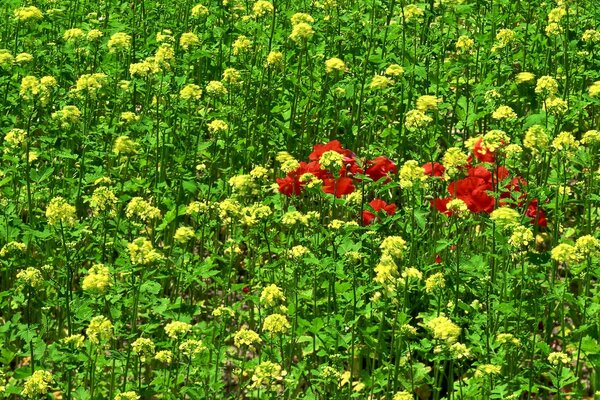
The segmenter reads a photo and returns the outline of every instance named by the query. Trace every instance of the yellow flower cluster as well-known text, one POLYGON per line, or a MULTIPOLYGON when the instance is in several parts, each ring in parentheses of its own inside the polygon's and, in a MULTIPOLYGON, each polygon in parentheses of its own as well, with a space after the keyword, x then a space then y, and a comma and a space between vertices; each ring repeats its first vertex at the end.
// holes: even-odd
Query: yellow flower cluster
POLYGON ((448 318, 442 315, 433 318, 426 323, 426 327, 432 332, 434 339, 444 341, 449 345, 450 345, 456 342, 461 332, 461 328, 455 324, 448 318))
POLYGON ((435 110, 437 110, 438 106, 443 100, 434 96, 430 95, 421 95, 416 101, 416 109, 420 111, 425 112, 435 110))
POLYGON ((263 342, 259 335, 255 331, 251 330, 244 326, 239 331, 235 333, 234 338, 234 345, 239 348, 246 347, 250 350, 255 350, 255 346, 263 342))
POLYGON ((292 259, 299 259, 306 255, 310 253, 310 250, 304 246, 300 245, 296 245, 291 248, 288 253, 288 257, 292 259))
POLYGON ((71 226, 75 225, 76 221, 76 211, 75 207, 68 204, 64 198, 57 196, 51 200, 46 210, 46 217, 50 225, 55 225, 60 224, 64 225, 71 226))
POLYGON ((73 348, 78 349, 84 346, 85 337, 81 334, 76 334, 65 337, 62 341, 63 343, 68 346, 72 346, 73 348))
POLYGON ((103 316, 97 316, 92 319, 86 331, 86 333, 91 343, 98 344, 102 341, 107 341, 111 339, 113 335, 113 326, 112 322, 103 316))
MULTIPOLYGON (((13 128, 5 135, 4 139, 5 143, 13 147, 18 147, 25 143, 27 137, 27 133, 25 130, 17 128, 13 128)), ((5 151, 6 153, 6 148, 5 151)))
POLYGON ((50 76, 40 78, 39 80, 34 76, 29 75, 22 78, 20 90, 20 96, 25 100, 38 100, 44 105, 48 103, 52 90, 52 88, 56 86, 56 79, 50 76))
POLYGON ((407 160, 402 166, 399 171, 400 187, 405 189, 410 188, 423 182, 427 180, 427 176, 422 168, 417 161, 413 160, 407 160))
POLYGON ((264 0, 259 0, 254 3, 252 10, 253 8, 253 14, 257 17, 261 17, 274 12, 274 8, 273 4, 268 1, 264 0))
POLYGON ((118 155, 121 154, 126 155, 124 156, 135 154, 137 151, 137 143, 126 135, 123 135, 118 137, 115 141, 113 148, 113 152, 118 155))
POLYGON ((344 61, 338 58, 334 57, 329 59, 325 61, 325 67, 326 73, 331 74, 329 73, 337 72, 341 73, 345 72, 347 68, 345 63, 344 62, 344 61))
POLYGON ((557 151, 563 151, 569 154, 575 151, 579 148, 579 141, 575 139, 575 138, 571 133, 562 131, 556 136, 552 142, 552 147, 557 151))
POLYGON ((244 225, 249 226, 253 226, 257 224, 262 220, 268 217, 272 214, 271 208, 267 205, 259 203, 255 203, 253 204, 242 208, 240 214, 240 222, 244 225))
POLYGON ((188 323, 183 322, 179 321, 174 321, 164 326, 164 328, 166 333, 169 338, 174 339, 178 339, 182 337, 192 329, 192 325, 188 323))
POLYGON ((287 317, 281 314, 271 314, 264 319, 262 329, 267 332, 274 334, 278 334, 287 332, 291 327, 290 323, 287 319, 287 317))
POLYGON ((600 93, 600 81, 596 81, 589 87, 588 91, 590 96, 595 97, 599 95, 600 93))
POLYGON ((551 258, 557 262, 566 263, 578 263, 581 259, 580 255, 578 252, 576 247, 572 245, 564 243, 560 243, 551 250, 551 258))
POLYGON ((521 248, 529 246, 530 244, 534 242, 534 236, 532 231, 528 228, 519 224, 518 226, 514 227, 511 235, 508 241, 510 245, 517 248, 521 248))
POLYGON ((218 134, 227 132, 229 128, 229 126, 225 121, 218 119, 211 121, 208 125, 207 124, 208 130, 211 134, 218 134))
POLYGON ((87 274, 84 278, 82 284, 82 290, 102 294, 106 292, 106 291, 110 285, 110 273, 108 267, 102 264, 94 264, 90 269, 87 274))
POLYGON ((514 41, 516 36, 514 31, 510 29, 500 29, 496 35, 496 39, 497 43, 491 48, 492 52, 496 51, 504 48, 513 41, 514 41))
POLYGON ((252 382, 249 388, 254 389, 261 388, 268 391, 274 391, 279 390, 284 378, 288 373, 278 364, 269 361, 265 361, 257 365, 252 376, 252 382))
POLYGON ((434 120, 429 116, 422 111, 415 109, 408 111, 405 115, 405 123, 404 121, 405 126, 408 130, 412 130, 421 129, 425 127, 430 124, 434 120))
POLYGON ((558 82, 552 77, 546 75, 538 78, 535 89, 535 93, 549 97, 554 96, 558 91, 558 82))
POLYGON ((414 398, 412 394, 406 391, 402 391, 395 393, 392 399, 393 400, 414 400, 414 398))
POLYGON ((29 267, 21 271, 17 274, 16 278, 21 281, 26 285, 32 288, 36 288, 42 285, 44 280, 42 275, 40 271, 36 268, 32 267, 29 267))
POLYGON ((24 253, 28 246, 21 242, 11 241, 4 245, 0 251, 0 257, 4 257, 10 254, 20 253, 24 253))
POLYGON ((116 214, 115 206, 118 201, 115 195, 112 190, 104 186, 100 186, 94 190, 89 203, 93 213, 97 215, 105 213, 111 216, 116 214))
POLYGON ((563 352, 553 352, 549 354, 547 358, 549 363, 554 366, 564 365, 568 365, 571 361, 570 357, 565 353, 563 352))
POLYGON ((344 156, 336 151, 325 151, 321 156, 319 160, 319 165, 320 163, 322 169, 327 169, 337 171, 343 166, 343 162, 344 156))
POLYGON ((208 95, 219 97, 225 96, 229 93, 227 89, 222 82, 213 80, 208 83, 205 89, 208 95))
POLYGON ((486 376, 495 375, 499 375, 501 372, 501 366, 496 365, 492 364, 483 364, 478 366, 474 374, 475 378, 481 378, 486 376))
POLYGON ((281 66, 283 64, 284 58, 283 53, 278 51, 271 51, 267 56, 265 65, 268 67, 276 68, 281 66))
POLYGON ((191 32, 186 32, 181 35, 179 42, 179 44, 183 50, 188 51, 193 47, 197 46, 201 43, 199 38, 195 33, 191 32))
POLYGON ((590 235, 586 235, 581 237, 576 240, 575 247, 580 257, 583 258, 589 257, 598 253, 600 249, 600 241, 596 238, 590 235))
POLYGON ((544 127, 540 125, 533 125, 527 130, 523 140, 524 147, 528 149, 537 154, 547 149, 550 139, 544 127))
POLYGON ((544 103, 544 108, 547 112, 558 115, 564 114, 568 109, 568 104, 565 100, 555 96, 547 98, 544 103))
POLYGON ((279 301, 284 302, 286 298, 285 297, 282 290, 276 284, 271 284, 263 289, 260 296, 260 303, 267 307, 271 307, 275 306, 279 301))
POLYGON ((380 75, 377 75, 373 76, 372 80, 369 86, 372 89, 377 90, 381 90, 385 89, 390 86, 392 86, 395 82, 390 78, 386 76, 380 75))
POLYGON ((402 14, 406 23, 409 23, 413 21, 418 22, 419 22, 421 18, 424 14, 424 10, 416 5, 414 4, 411 4, 404 6, 402 10, 402 14))
POLYGON ((496 223, 499 227, 504 229, 509 228, 517 224, 520 216, 519 212, 512 208, 508 207, 499 207, 493 211, 490 215, 490 219, 496 223))
POLYGON ((131 346, 133 351, 139 355, 142 362, 146 361, 146 357, 152 355, 155 351, 155 343, 151 339, 147 338, 140 337, 133 342, 131 346))
POLYGON ((438 272, 438 273, 433 274, 428 277, 425 282, 426 292, 429 293, 433 293, 436 289, 440 288, 440 289, 445 287, 445 280, 444 276, 442 272, 438 272))
POLYGON ((143 221, 147 223, 153 220, 161 217, 161 213, 159 209, 153 206, 147 201, 141 197, 135 197, 131 199, 126 208, 126 215, 128 218, 137 217, 143 221))
POLYGON ((67 105, 60 110, 55 112, 51 114, 52 119, 59 121, 62 128, 67 128, 79 122, 81 116, 81 112, 77 106, 67 105))
POLYGON ((252 41, 244 35, 241 35, 233 42, 232 47, 234 56, 235 55, 239 55, 244 53, 248 51, 252 46, 252 41))
POLYGON ((398 259, 402 259, 404 256, 404 252, 407 248, 406 241, 402 237, 398 236, 388 236, 381 242, 380 248, 383 254, 387 254, 398 259))
POLYGON ((103 73, 95 73, 93 74, 85 74, 78 78, 75 87, 72 91, 73 93, 78 94, 83 92, 91 97, 95 97, 98 91, 103 88, 106 82, 107 76, 103 73))
POLYGON ((511 107, 504 105, 499 107, 492 113, 492 118, 493 118, 497 120, 513 120, 517 118, 517 115, 511 107))
POLYGON ((462 35, 457 39, 455 46, 458 53, 463 53, 469 51, 474 45, 474 40, 468 36, 462 35))
POLYGON ((521 72, 517 74, 515 78, 515 83, 520 84, 532 81, 534 78, 535 80, 535 76, 533 73, 529 72, 521 72))
POLYGON ((206 16, 210 13, 207 7, 201 4, 197 4, 192 8, 191 13, 193 17, 197 18, 206 16))
POLYGON ((162 363, 167 365, 171 364, 173 357, 173 352, 169 350, 163 350, 156 353, 154 358, 158 361, 162 363))
POLYGON ((132 391, 126 391, 128 392, 123 392, 116 395, 114 399, 115 400, 138 400, 141 398, 140 397, 136 392, 132 391))
POLYGON ((496 339, 499 343, 504 344, 510 344, 515 346, 519 346, 521 343, 521 341, 513 335, 509 333, 501 333, 497 334, 496 339))
POLYGON ((107 45, 110 53, 123 52, 127 50, 131 47, 132 37, 124 32, 120 32, 113 34, 109 40, 107 45))
POLYGON ((74 42, 81 39, 85 36, 85 34, 82 29, 78 28, 70 28, 72 29, 67 29, 63 34, 63 39, 67 42, 74 42))
POLYGON ((582 138, 580 142, 585 145, 596 145, 600 143, 600 131, 596 130, 589 130, 582 135, 582 138))
POLYGON ((30 376, 26 380, 23 386, 23 389, 21 393, 22 396, 33 398, 38 398, 42 395, 45 395, 48 391, 49 387, 53 380, 52 374, 48 371, 44 370, 37 370, 30 376))
POLYGON ((132 242, 127 245, 132 265, 148 265, 159 261, 164 258, 153 246, 151 242, 145 238, 141 237, 136 239, 132 242))
POLYGON ((449 147, 443 155, 442 162, 446 169, 446 173, 451 176, 456 174, 460 168, 465 166, 468 161, 468 155, 463 152, 457 147, 449 147))
POLYGON ((193 339, 189 339, 184 341, 180 344, 178 348, 182 354, 191 359, 192 358, 206 350, 206 347, 202 341, 193 339))
POLYGON ((202 92, 201 87, 195 84, 186 84, 180 91, 180 98, 187 101, 190 100, 198 100, 202 97, 202 92))
POLYGON ((176 231, 174 235, 174 239, 176 242, 184 244, 195 237, 195 232, 192 228, 183 226, 185 227, 179 227, 176 231))
POLYGON ((289 37, 293 41, 297 43, 302 43, 310 39, 314 34, 314 30, 310 24, 314 22, 314 19, 309 15, 305 13, 295 13, 291 18, 292 28, 292 32, 289 37))
POLYGON ((467 204, 461 199, 456 198, 449 201, 446 206, 447 210, 451 212, 452 216, 455 216, 461 218, 466 218, 469 214, 469 210, 467 204))
POLYGON ((42 11, 38 8, 34 6, 24 6, 26 7, 21 7, 14 10, 14 18, 20 22, 30 22, 39 20, 43 19, 43 15, 42 11))

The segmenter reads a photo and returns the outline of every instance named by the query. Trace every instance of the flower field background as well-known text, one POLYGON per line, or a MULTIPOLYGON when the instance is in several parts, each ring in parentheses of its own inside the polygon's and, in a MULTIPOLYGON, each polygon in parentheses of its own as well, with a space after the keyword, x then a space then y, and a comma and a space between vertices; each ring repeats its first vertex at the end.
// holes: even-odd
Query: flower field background
POLYGON ((425 3, 393 0, 207 0, 200 4, 187 0, 2 0, 0 11, 0 146, 0 398, 19 399, 437 399, 600 399, 600 214, 600 9, 594 0, 437 0, 425 3))

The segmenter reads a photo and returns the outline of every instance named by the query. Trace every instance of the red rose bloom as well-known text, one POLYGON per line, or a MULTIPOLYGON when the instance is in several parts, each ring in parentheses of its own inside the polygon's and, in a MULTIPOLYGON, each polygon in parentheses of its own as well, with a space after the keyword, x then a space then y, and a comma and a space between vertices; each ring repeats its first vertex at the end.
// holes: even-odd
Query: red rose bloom
POLYGON ((334 151, 340 154, 342 154, 349 159, 353 159, 355 156, 351 151, 343 148, 341 144, 338 140, 334 140, 324 144, 317 144, 313 146, 313 152, 309 156, 309 160, 314 161, 319 161, 324 152, 330 151, 334 151))
POLYGON ((333 194, 338 198, 344 195, 352 193, 355 189, 353 182, 351 178, 343 176, 337 179, 330 178, 324 179, 323 192, 333 194))
POLYGON ((424 173, 429 176, 435 176, 439 177, 443 176, 444 172, 445 172, 445 168, 443 165, 436 162, 430 162, 425 164, 421 167, 424 169, 424 173))
POLYGON ((370 177, 373 181, 377 181, 383 178, 386 178, 386 183, 390 181, 390 173, 397 174, 397 167, 395 163, 387 157, 383 156, 379 156, 372 160, 367 161, 368 168, 366 169, 365 174, 370 177))
MULTIPOLYGON (((384 201, 380 199, 373 199, 369 204, 372 209, 377 213, 384 212, 389 216, 394 215, 396 211, 396 205, 392 203, 393 204, 388 204, 384 201)), ((363 225, 368 225, 374 222, 376 218, 376 214, 368 210, 363 210, 362 215, 362 219, 363 225)))
POLYGON ((483 138, 479 138, 475 143, 473 147, 473 153, 477 159, 481 162, 490 163, 495 163, 495 154, 483 145, 483 138))
POLYGON ((532 219, 531 223, 539 226, 543 228, 547 228, 547 221, 546 216, 544 210, 539 207, 539 203, 537 199, 533 199, 530 203, 525 213, 526 216, 532 219))

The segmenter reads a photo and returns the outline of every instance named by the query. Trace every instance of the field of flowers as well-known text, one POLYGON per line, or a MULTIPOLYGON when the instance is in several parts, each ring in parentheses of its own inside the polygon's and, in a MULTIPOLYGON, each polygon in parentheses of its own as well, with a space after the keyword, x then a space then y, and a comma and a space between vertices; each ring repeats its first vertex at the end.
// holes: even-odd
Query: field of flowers
POLYGON ((414 4, 409 0, 158 0, 0 0, 0 399, 363 399, 368 400, 515 399, 600 399, 600 8, 595 0, 435 0, 414 4))

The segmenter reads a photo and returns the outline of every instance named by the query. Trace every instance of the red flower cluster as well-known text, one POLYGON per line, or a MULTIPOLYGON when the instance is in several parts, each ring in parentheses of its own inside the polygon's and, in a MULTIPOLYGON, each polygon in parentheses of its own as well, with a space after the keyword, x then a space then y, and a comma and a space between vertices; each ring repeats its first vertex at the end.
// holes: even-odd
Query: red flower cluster
MULTIPOLYGON (((467 166, 466 177, 449 183, 447 190, 450 196, 436 199, 432 203, 438 211, 447 215, 452 215, 447 208, 448 201, 456 198, 464 201, 470 211, 474 213, 491 213, 496 206, 495 198, 491 195, 496 189, 500 190, 498 206, 521 206, 526 196, 524 189, 527 183, 522 177, 514 177, 500 187, 505 180, 509 178, 509 171, 504 167, 498 167, 492 172, 482 166, 471 167, 467 166), (513 193, 519 193, 516 203, 506 201, 513 197, 513 193)), ((530 203, 525 213, 526 216, 532 218, 532 222, 542 227, 547 227, 547 222, 544 211, 538 207, 538 200, 534 199, 530 203)))
POLYGON ((289 172, 285 178, 278 178, 279 192, 287 196, 298 195, 302 193, 307 182, 302 182, 300 178, 305 174, 310 173, 323 182, 322 190, 326 193, 333 194, 337 197, 350 194, 355 191, 354 183, 359 180, 355 175, 363 173, 375 181, 382 179, 389 181, 389 173, 397 173, 396 164, 386 157, 381 156, 372 160, 368 160, 365 164, 366 168, 364 171, 358 163, 355 154, 351 151, 342 147, 341 143, 337 139, 324 144, 318 144, 313 147, 313 151, 309 156, 309 163, 301 162, 299 167, 295 171, 289 172), (335 151, 343 156, 343 165, 338 174, 334 175, 330 171, 321 168, 319 161, 322 155, 329 151, 335 151))
POLYGON ((374 212, 367 210, 363 210, 362 215, 362 219, 363 225, 368 225, 374 222, 377 217, 375 213, 381 214, 385 213, 389 216, 394 215, 396 211, 396 204, 388 204, 384 201, 380 199, 375 199, 369 203, 374 212))

